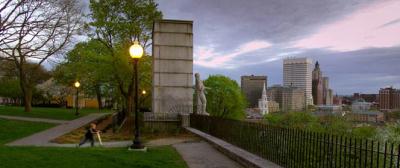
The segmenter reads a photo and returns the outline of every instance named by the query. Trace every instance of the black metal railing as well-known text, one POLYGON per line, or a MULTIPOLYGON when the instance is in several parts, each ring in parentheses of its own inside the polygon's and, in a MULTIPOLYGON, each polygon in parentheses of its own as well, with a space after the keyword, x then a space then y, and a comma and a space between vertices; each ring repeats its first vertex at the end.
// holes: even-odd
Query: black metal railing
POLYGON ((364 168, 368 167, 375 168, 399 168, 400 152, 400 146, 393 143, 375 141, 335 135, 331 134, 314 132, 288 128, 276 127, 260 123, 242 121, 226 119, 201 115, 191 115, 190 120, 190 126, 201 131, 221 139, 284 167, 299 167, 303 168, 312 167, 318 168, 333 167, 355 167, 364 168))

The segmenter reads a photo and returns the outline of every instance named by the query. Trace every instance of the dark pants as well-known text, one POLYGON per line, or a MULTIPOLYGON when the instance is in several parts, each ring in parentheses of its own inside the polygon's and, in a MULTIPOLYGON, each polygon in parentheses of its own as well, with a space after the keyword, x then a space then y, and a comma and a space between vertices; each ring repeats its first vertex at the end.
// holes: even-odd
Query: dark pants
POLYGON ((85 138, 81 140, 81 143, 80 141, 79 146, 83 145, 84 144, 88 141, 91 143, 91 147, 95 146, 94 145, 94 139, 93 138, 89 138, 85 136, 85 138))

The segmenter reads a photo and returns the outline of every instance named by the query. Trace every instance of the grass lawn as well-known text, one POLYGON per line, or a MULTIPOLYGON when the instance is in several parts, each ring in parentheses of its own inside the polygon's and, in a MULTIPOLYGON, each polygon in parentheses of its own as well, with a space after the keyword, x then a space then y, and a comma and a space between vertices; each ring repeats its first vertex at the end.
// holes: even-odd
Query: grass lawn
POLYGON ((30 168, 34 167, 45 168, 110 168, 118 167, 151 168, 187 168, 186 164, 174 148, 170 146, 157 147, 148 149, 148 152, 138 152, 128 151, 127 148, 67 148, 45 147, 7 147, 2 145, 6 143, 32 134, 51 127, 54 125, 35 122, 13 121, 13 120, 0 119, 0 168, 30 168))
POLYGON ((125 148, 56 148, 24 147, 0 147, 0 167, 5 168, 26 168, 30 167, 51 168, 114 168, 121 167, 144 168, 183 168, 187 167, 185 163, 175 149, 170 146, 165 146, 163 147, 151 148, 146 152, 137 152, 129 151, 125 148))
POLYGON ((12 120, 0 119, 0 146, 3 144, 10 142, 17 139, 25 137, 32 134, 52 127, 56 125, 52 124, 44 123, 33 122, 19 121, 12 120))
MULTIPOLYGON (((80 109, 80 116, 75 116, 75 109, 57 108, 49 108, 37 107, 33 107, 31 112, 24 112, 24 108, 22 107, 10 106, 0 106, 0 115, 4 115, 19 116, 28 117, 45 118, 54 119, 67 120, 71 120, 93 113, 99 112, 98 109, 80 109)), ((110 110, 103 110, 100 112, 110 112, 110 110)))

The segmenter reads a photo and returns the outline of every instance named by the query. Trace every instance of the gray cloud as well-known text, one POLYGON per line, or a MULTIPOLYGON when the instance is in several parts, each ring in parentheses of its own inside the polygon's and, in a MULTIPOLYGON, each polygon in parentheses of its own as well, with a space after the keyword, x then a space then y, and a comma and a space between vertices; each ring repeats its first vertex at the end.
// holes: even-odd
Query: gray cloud
POLYGON ((159 0, 160 8, 164 13, 167 18, 189 19, 194 20, 196 36, 195 43, 198 45, 206 45, 211 44, 216 45, 222 49, 230 49, 244 41, 248 41, 259 38, 265 39, 274 43, 282 43, 302 37, 316 30, 318 26, 339 18, 350 12, 363 6, 373 0, 270 0, 250 0, 246 1, 238 0, 200 0, 196 1, 190 0, 171 0, 165 1, 159 0))
MULTIPOLYGON (((200 0, 196 1, 190 0, 159 0, 159 7, 163 12, 166 19, 183 19, 194 20, 194 39, 195 51, 199 46, 206 47, 211 47, 217 52, 222 53, 231 52, 244 43, 255 40, 263 40, 273 43, 272 47, 240 55, 228 63, 241 66, 233 69, 220 69, 195 66, 194 70, 202 73, 203 79, 210 74, 221 74, 229 76, 239 81, 241 74, 269 75, 269 85, 282 83, 282 58, 290 56, 306 56, 320 61, 324 74, 331 78, 331 86, 338 94, 350 94, 354 92, 377 93, 378 89, 389 85, 400 87, 400 69, 398 65, 400 61, 400 47, 363 49, 350 52, 342 52, 323 49, 310 49, 310 50, 291 48, 289 43, 308 36, 320 29, 324 25, 339 20, 356 10, 371 4, 378 0, 254 0, 243 1, 235 0, 200 0)), ((386 26, 397 24, 396 20, 386 24, 386 26)))

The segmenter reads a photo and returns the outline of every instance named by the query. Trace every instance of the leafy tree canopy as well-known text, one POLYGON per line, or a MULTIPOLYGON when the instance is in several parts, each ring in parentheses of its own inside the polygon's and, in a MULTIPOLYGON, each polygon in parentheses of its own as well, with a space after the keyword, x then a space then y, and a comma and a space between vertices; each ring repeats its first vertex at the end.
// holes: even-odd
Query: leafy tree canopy
POLYGON ((225 118, 238 119, 243 119, 245 116, 245 108, 247 103, 243 95, 239 86, 236 81, 229 78, 225 76, 219 75, 211 75, 203 82, 206 88, 207 108, 207 112, 211 115, 225 118))

